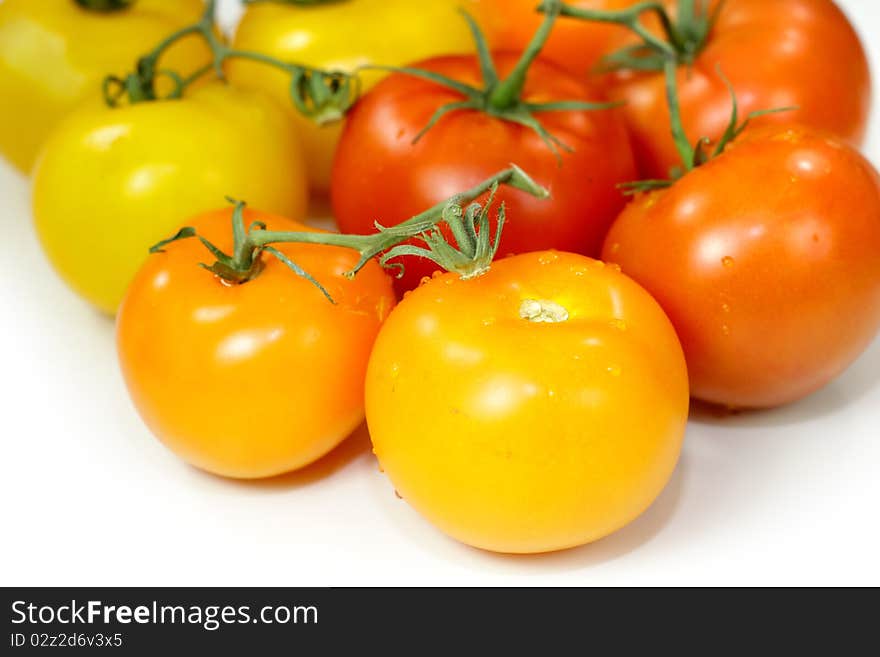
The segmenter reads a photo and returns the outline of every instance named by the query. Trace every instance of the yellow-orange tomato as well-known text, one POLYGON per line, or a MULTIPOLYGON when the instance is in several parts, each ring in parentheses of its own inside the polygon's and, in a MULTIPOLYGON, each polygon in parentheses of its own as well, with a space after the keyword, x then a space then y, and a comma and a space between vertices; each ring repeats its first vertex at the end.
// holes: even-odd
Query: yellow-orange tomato
MULTIPOLYGON (((332 305, 312 283, 296 275, 276 258, 265 256, 265 269, 245 284, 229 284, 197 265, 212 257, 196 239, 168 245, 167 252, 151 256, 135 278, 119 312, 117 334, 119 359, 133 402, 151 431, 171 450, 192 465, 216 474, 236 478, 264 478, 306 466, 334 448, 364 420, 364 373, 375 336, 395 301, 390 280, 377 264, 371 263, 352 281, 342 275, 357 263, 357 252, 336 247, 295 244, 278 246, 279 250, 315 277, 337 302, 332 305)), ((200 234, 228 253, 232 243, 229 210, 204 215, 192 224, 200 234)), ((295 221, 246 210, 244 222, 264 221, 270 230, 304 231, 309 229, 295 221)))
POLYGON ((613 268, 583 256, 556 252, 537 252, 496 261, 487 274, 466 281, 450 273, 430 280, 408 295, 383 325, 370 359, 366 384, 367 422, 380 465, 404 499, 444 532, 472 546, 499 552, 533 553, 564 549, 597 540, 629 523, 648 507, 667 483, 679 457, 688 409, 688 384, 683 354, 676 335, 660 307, 643 289, 613 268))
MULTIPOLYGON (((101 82, 109 74, 121 75, 133 67, 137 58, 146 53, 171 32, 197 20, 204 9, 202 0, 139 0, 130 7, 113 11, 85 8, 75 0, 6 0, 0 4, 0 101, 0 152, 22 171, 29 171, 44 140, 55 125, 84 99, 100 94, 101 82)), ((161 62, 161 67, 179 70, 184 76, 210 61, 210 51, 198 39, 187 39, 168 52, 161 62)))
MULTIPOLYGON (((468 5, 460 0, 340 0, 315 6, 300 6, 266 2, 249 5, 239 25, 233 44, 236 48, 261 52, 282 60, 324 69, 350 72, 360 66, 369 65, 401 66, 436 55, 471 52, 473 46, 467 25, 458 12, 459 7, 468 5)), ((228 64, 228 77, 237 85, 268 91, 286 107, 301 136, 309 165, 310 182, 314 191, 326 192, 329 187, 333 156, 341 131, 341 124, 320 126, 299 114, 290 102, 289 76, 263 64, 237 59, 228 64)), ((361 77, 365 91, 383 76, 377 71, 363 71, 361 77)))

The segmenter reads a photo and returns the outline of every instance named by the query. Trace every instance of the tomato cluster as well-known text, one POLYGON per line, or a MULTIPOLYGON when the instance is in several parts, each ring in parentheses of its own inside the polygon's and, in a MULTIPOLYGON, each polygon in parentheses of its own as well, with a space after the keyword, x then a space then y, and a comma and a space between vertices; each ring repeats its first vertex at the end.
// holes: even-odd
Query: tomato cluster
POLYGON ((0 90, 5 98, 0 150, 16 167, 33 170, 33 219, 49 260, 77 293, 117 321, 118 356, 132 399, 147 425, 170 450, 196 467, 231 478, 266 478, 306 466, 331 451, 366 419, 376 457, 400 495, 441 530, 465 543, 497 552, 536 553, 582 545, 614 532, 644 512, 666 485, 679 459, 691 398, 738 409, 770 408, 804 398, 839 377, 880 332, 880 176, 857 149, 865 132, 872 89, 864 51, 852 26, 831 0, 634 1, 630 0, 520 1, 461 0, 350 0, 250 4, 229 43, 214 24, 214 3, 149 0, 8 0, 0 6, 0 90), (306 226, 309 199, 328 198, 340 233, 306 226))

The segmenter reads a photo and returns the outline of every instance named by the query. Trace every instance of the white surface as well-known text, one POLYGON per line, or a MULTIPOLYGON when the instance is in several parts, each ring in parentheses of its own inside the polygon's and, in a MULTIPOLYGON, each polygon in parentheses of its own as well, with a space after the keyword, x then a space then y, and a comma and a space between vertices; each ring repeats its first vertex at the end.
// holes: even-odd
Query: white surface
MULTIPOLYGON (((498 557, 462 547, 437 532, 395 495, 389 482, 378 471, 362 434, 307 471, 266 483, 241 485, 202 474, 180 463, 147 432, 131 406, 116 367, 112 324, 69 293, 44 261, 31 228, 27 182, 0 162, 3 253, 0 263, 0 408, 2 419, 0 585, 270 585, 557 584, 580 585, 651 584, 880 584, 880 475, 880 342, 841 381, 803 403, 777 411, 719 419, 699 413, 691 422, 682 464, 665 493, 641 519, 609 539, 578 550, 541 557, 498 557)), ((875 72, 880 70, 880 5, 874 0, 842 1, 869 44, 875 72)), ((869 154, 880 163, 880 116, 875 117, 869 154)))

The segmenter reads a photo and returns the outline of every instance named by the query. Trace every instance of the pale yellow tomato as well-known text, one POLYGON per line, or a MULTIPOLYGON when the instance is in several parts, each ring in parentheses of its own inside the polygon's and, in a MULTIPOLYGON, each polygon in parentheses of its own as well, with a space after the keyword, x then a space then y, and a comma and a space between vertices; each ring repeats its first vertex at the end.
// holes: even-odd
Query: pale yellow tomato
POLYGON ((48 257, 69 285, 93 304, 109 313, 115 312, 127 286, 147 256, 149 247, 180 228, 190 216, 223 206, 225 196, 237 197, 269 212, 301 220, 306 210, 307 188, 301 151, 292 127, 275 102, 258 93, 215 82, 190 91, 182 100, 146 102, 113 109, 97 103, 82 108, 68 117, 50 137, 34 171, 33 207, 36 226, 48 257))
MULTIPOLYGON (((137 58, 146 53, 171 32, 198 20, 204 8, 201 0, 135 0, 129 7, 113 11, 88 10, 75 0, 4 0, 0 5, 0 151, 20 170, 29 171, 42 144, 52 128, 84 98, 99 94, 104 77, 111 74, 122 75, 133 68, 137 58)), ((161 64, 185 73, 196 69, 210 58, 209 51, 198 39, 187 39, 170 51, 161 64)))

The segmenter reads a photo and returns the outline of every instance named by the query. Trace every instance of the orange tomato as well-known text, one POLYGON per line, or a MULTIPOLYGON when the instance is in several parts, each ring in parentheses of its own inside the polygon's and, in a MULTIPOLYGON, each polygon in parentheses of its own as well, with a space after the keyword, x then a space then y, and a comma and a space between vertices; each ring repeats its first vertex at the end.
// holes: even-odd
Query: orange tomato
MULTIPOLYGON (((615 39, 620 39, 625 29, 611 24, 564 19, 558 21, 548 42, 542 51, 541 57, 554 63, 575 75, 586 76, 608 50, 615 39)), ((544 15, 536 11, 539 2, 535 0, 475 0, 474 12, 486 33, 488 41, 494 50, 523 51, 542 22, 544 15)), ((634 4, 635 0, 570 0, 567 4, 576 8, 596 10, 616 10, 634 4)))
MULTIPOLYGON (((718 140, 724 132, 730 113, 730 93, 718 70, 731 82, 739 101, 741 114, 776 108, 795 107, 794 111, 768 115, 757 120, 758 124, 787 124, 795 122, 835 133, 855 146, 864 139, 871 98, 871 81, 866 55, 857 35, 841 10, 830 0, 727 0, 718 14, 716 24, 692 64, 680 66, 678 85, 685 133, 718 140)), ((608 96, 626 103, 623 109, 631 132, 635 154, 645 178, 665 178, 679 160, 669 129, 669 116, 663 72, 622 71, 603 77, 608 96)), ((626 34, 612 49, 630 45, 635 37, 626 34)), ((663 0, 674 17, 676 2, 663 0)), ((714 0, 709 11, 718 6, 714 0)))
MULTIPOLYGON (((277 259, 265 256, 265 269, 245 284, 229 284, 196 265, 211 256, 196 239, 168 245, 167 252, 151 256, 134 280, 120 309, 117 334, 120 363, 134 404, 153 433, 178 456, 197 467, 219 475, 238 478, 269 477, 308 465, 335 447, 362 422, 364 414, 364 374, 374 338, 395 301, 390 280, 376 263, 369 263, 353 281, 342 275, 357 263, 358 253, 342 248, 299 244, 281 245, 277 248, 315 277, 337 302, 332 305, 312 283, 297 276, 277 259)), ((199 233, 227 252, 232 245, 231 210, 204 215, 192 223, 199 233)), ((245 222, 264 221, 271 230, 311 230, 291 220, 246 210, 245 222)))
POLYGON ((605 243, 603 259, 617 264, 657 298, 678 330, 687 358, 693 395, 707 401, 735 407, 771 407, 797 400, 821 388, 842 373, 872 341, 880 327, 880 177, 861 155, 837 139, 809 129, 767 126, 746 132, 719 157, 687 174, 670 188, 643 195, 630 204, 614 224, 605 243))
POLYGON ((632 521, 649 506, 669 480, 679 456, 688 410, 688 382, 681 347, 668 319, 654 300, 634 282, 611 267, 579 255, 548 251, 497 260, 486 274, 467 280, 450 273, 432 279, 410 292, 380 330, 369 364, 366 382, 367 421, 377 457, 396 489, 413 507, 448 535, 473 546, 498 552, 533 553, 569 548, 599 539, 632 521))

